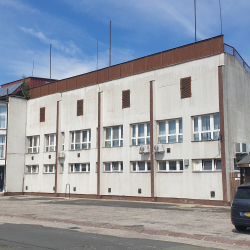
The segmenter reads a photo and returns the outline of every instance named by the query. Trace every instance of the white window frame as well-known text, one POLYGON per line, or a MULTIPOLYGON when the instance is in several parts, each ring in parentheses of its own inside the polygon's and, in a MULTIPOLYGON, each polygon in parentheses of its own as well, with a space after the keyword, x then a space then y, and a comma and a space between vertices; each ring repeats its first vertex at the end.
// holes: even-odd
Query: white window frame
POLYGON ((40 136, 29 136, 28 138, 27 136, 28 144, 28 153, 39 153, 40 143, 40 136), (34 141, 36 137, 37 139, 37 146, 34 146, 34 141), (31 145, 30 147, 30 143, 31 141, 31 145))
POLYGON ((48 174, 51 173, 55 173, 55 165, 53 164, 45 164, 44 167, 44 173, 48 174))
POLYGON ((91 149, 91 131, 89 128, 88 130, 72 131, 70 133, 71 142, 70 145, 71 150, 87 150, 91 149), (85 143, 83 140, 83 133, 86 132, 87 132, 87 140, 85 143), (80 133, 80 141, 78 142, 76 142, 76 133, 80 133), (79 148, 76 148, 76 145, 79 145, 79 148), (83 148, 83 145, 86 145, 86 148, 83 148))
POLYGON ((132 161, 130 162, 131 166, 131 172, 151 172, 151 162, 149 161, 132 161), (143 170, 142 171, 139 167, 139 163, 145 163, 145 169, 143 170))
POLYGON ((158 143, 162 144, 167 143, 182 143, 183 141, 183 123, 182 118, 178 118, 180 119, 174 119, 158 121, 158 143), (170 134, 169 131, 169 124, 171 121, 175 121, 176 123, 176 133, 174 134, 170 134), (165 122, 165 134, 161 134, 160 136, 160 123, 162 123, 165 122), (171 136, 176 137, 176 141, 174 142, 169 142, 169 137, 171 136), (182 132, 180 132, 180 120, 182 123, 182 132), (164 136, 166 140, 164 142, 164 136))
POLYGON ((104 162, 103 165, 103 171, 106 172, 123 172, 123 162, 119 161, 115 161, 117 162, 104 162), (115 164, 118 164, 118 169, 115 169, 115 164), (108 164, 109 166, 109 171, 107 168, 108 164))
POLYGON ((158 172, 183 172, 184 164, 183 160, 168 160, 166 161, 157 161, 158 168, 158 172), (170 162, 176 162, 176 169, 170 169, 170 162), (166 169, 159 169, 161 168, 160 163, 166 163, 164 164, 166 169), (182 163, 182 170, 181 167, 181 161, 182 163))
POLYGON ((193 171, 196 172, 196 171, 199 172, 206 172, 217 171, 221 172, 222 171, 221 166, 221 159, 217 158, 215 159, 193 159, 192 161, 193 167, 193 171), (212 166, 211 169, 207 169, 206 171, 205 166, 205 162, 208 162, 206 161, 210 161, 212 162, 212 166), (220 162, 220 169, 217 169, 217 163, 220 162), (200 165, 198 165, 193 162, 197 162, 197 161, 202 162, 198 164, 200 165))
POLYGON ((0 153, 0 159, 5 159, 5 155, 6 145, 6 135, 0 135, 0 137, 4 137, 4 141, 3 144, 0 140, 0 147, 2 147, 3 148, 2 153, 2 158, 0 153))
POLYGON ((39 172, 39 165, 26 165, 26 174, 38 174, 39 172))
MULTIPOLYGON (((0 119, 4 118, 4 127, 0 127, 0 129, 6 129, 7 119, 7 106, 1 105, 0 106, 0 119), (4 107, 5 108, 5 112, 1 112, 1 107, 4 107)), ((0 124, 1 126, 1 121, 0 124)))
POLYGON ((132 141, 131 139, 132 146, 143 145, 150 145, 150 123, 148 122, 146 123, 132 124, 131 127, 131 135, 132 141), (139 134, 139 126, 140 126, 143 125, 144 127, 144 136, 140 137, 139 138, 138 132, 139 134), (145 143, 144 144, 140 143, 139 142, 140 139, 144 139, 145 143), (134 132, 135 130, 135 134, 134 132))
POLYGON ((65 133, 63 132, 61 132, 61 136, 62 148, 63 152, 65 149, 65 133))
MULTIPOLYGON (((215 129, 214 126, 214 117, 220 114, 218 113, 214 113, 216 114, 211 114, 199 116, 192 117, 192 125, 193 137, 193 141, 203 141, 218 140, 220 135, 220 128, 219 129, 215 129), (206 117, 209 116, 210 121, 209 124, 210 128, 211 129, 202 131, 202 117, 206 117), (208 134, 206 133, 210 133, 211 139, 202 139, 202 134, 208 134), (198 119, 198 131, 195 131, 195 119, 198 119), (218 135, 216 138, 214 134, 214 133, 218 133, 218 135)), ((220 122, 219 125, 220 126, 220 122)), ((219 118, 220 120, 220 117, 219 118)))
POLYGON ((115 147, 123 147, 123 126, 122 125, 120 126, 105 127, 104 129, 105 131, 104 135, 105 141, 105 146, 106 148, 115 147), (118 139, 115 139, 113 138, 114 132, 113 132, 116 127, 120 128, 119 129, 118 134, 118 139), (111 133, 110 135, 110 139, 108 138, 107 140, 106 136, 107 138, 107 131, 109 128, 111 133), (114 142, 117 141, 118 141, 118 146, 114 146, 114 142))
POLYGON ((45 136, 45 151, 48 152, 55 152, 56 150, 56 134, 48 134, 46 135, 45 136), (51 137, 54 137, 54 144, 51 144, 51 137), (47 143, 48 141, 48 145, 47 143))
POLYGON ((89 173, 90 171, 90 163, 70 163, 69 166, 69 173, 89 173), (79 166, 79 172, 77 169, 79 166), (85 167, 85 170, 83 170, 83 167, 85 167))

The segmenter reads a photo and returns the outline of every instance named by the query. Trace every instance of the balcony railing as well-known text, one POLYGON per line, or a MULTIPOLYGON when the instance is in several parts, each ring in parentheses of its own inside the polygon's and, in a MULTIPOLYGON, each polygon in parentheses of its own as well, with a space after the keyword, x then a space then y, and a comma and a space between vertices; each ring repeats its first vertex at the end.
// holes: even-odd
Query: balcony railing
POLYGON ((231 55, 235 56, 238 60, 248 72, 250 75, 250 67, 248 65, 243 59, 234 47, 230 46, 231 45, 224 44, 224 52, 231 55))

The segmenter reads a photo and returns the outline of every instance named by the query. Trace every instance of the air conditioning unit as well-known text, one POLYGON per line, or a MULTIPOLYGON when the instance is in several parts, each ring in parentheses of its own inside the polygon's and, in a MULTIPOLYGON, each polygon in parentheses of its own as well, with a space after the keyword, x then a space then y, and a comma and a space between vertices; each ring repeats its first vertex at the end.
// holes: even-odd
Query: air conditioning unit
POLYGON ((150 146, 148 145, 142 145, 144 146, 140 146, 139 153, 142 154, 150 153, 150 146))
POLYGON ((158 144, 154 145, 154 152, 161 153, 165 152, 163 144, 158 144))
POLYGON ((58 153, 58 158, 65 158, 65 153, 62 151, 58 153))
POLYGON ((249 154, 249 144, 243 143, 237 143, 236 142, 235 147, 236 154, 249 154))

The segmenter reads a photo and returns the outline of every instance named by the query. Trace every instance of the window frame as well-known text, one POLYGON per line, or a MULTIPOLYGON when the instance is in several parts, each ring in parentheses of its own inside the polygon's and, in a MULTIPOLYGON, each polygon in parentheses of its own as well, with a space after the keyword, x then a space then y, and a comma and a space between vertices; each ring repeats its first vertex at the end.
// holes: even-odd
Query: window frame
POLYGON ((151 162, 149 161, 131 161, 130 164, 131 168, 131 172, 137 172, 144 173, 142 172, 150 173, 151 171, 151 162), (140 170, 139 162, 140 163, 145 163, 145 168, 144 170, 140 170))
POLYGON ((0 131, 2 129, 6 129, 7 127, 7 106, 3 105, 0 105, 0 121, 3 116, 4 118, 4 127, 1 127, 1 121, 0 124, 0 131), (1 107, 4 107, 5 109, 5 111, 3 112, 1 112, 1 107))
POLYGON ((197 116, 193 116, 192 119, 192 127, 193 137, 193 141, 212 141, 219 140, 220 132, 220 114, 218 113, 213 113, 215 114, 210 114, 197 116), (202 118, 204 118, 205 117, 209 117, 209 125, 210 129, 206 130, 202 130, 202 118), (218 116, 219 114, 219 129, 215 129, 215 116, 218 116), (198 131, 195 131, 195 119, 198 119, 198 131), (210 134, 210 139, 204 139, 203 134, 210 134), (218 133, 218 135, 215 139, 215 133, 218 133), (198 134, 198 138, 197 140, 197 136, 198 134))
POLYGON ((69 165, 68 172, 71 173, 90 173, 90 164, 89 162, 87 163, 69 163, 69 165), (86 169, 84 172, 83 169, 83 165, 86 165, 86 169), (75 170, 77 169, 77 165, 79 165, 79 171, 75 170))
POLYGON ((177 159, 179 160, 161 160, 157 161, 158 172, 181 172, 181 174, 184 170, 184 161, 181 159, 177 159), (169 163, 171 162, 176 162, 176 167, 175 171, 174 169, 170 169, 170 165, 169 163), (164 169, 160 169, 160 164, 161 162, 165 162, 167 164, 165 165, 166 167, 165 171, 164 169), (181 165, 181 161, 182 163, 182 168, 181 165))
POLYGON ((110 162, 108 160, 107 162, 103 162, 103 172, 108 173, 112 173, 110 172, 115 173, 113 172, 118 173, 124 172, 123 171, 123 161, 114 161, 110 162), (118 162, 118 170, 115 170, 114 168, 114 164, 117 164, 118 162), (106 170, 106 164, 110 164, 110 170, 106 170))
POLYGON ((178 118, 176 119, 162 120, 157 122, 158 134, 158 143, 161 144, 181 143, 183 143, 183 121, 182 118, 178 118), (174 121, 176 122, 175 127, 176 133, 174 134, 170 134, 169 129, 169 123, 171 122, 174 121), (165 134, 160 135, 160 123, 162 123, 165 122, 165 134), (171 136, 175 136, 176 137, 176 141, 174 142, 169 142, 169 137, 171 136), (180 132, 180 122, 181 120, 182 128, 182 132, 180 132), (166 142, 160 140, 160 138, 164 138, 164 137, 166 138, 166 142), (180 139, 181 137, 182 139, 180 139))
POLYGON ((131 124, 131 145, 133 146, 150 145, 150 122, 147 122, 145 123, 131 124), (144 125, 144 136, 139 136, 139 127, 140 125, 144 125), (145 143, 144 144, 138 143, 139 140, 143 140, 143 138, 145 143), (134 134, 134 126, 135 128, 135 137, 134 134), (135 145, 134 143, 135 140, 135 145))
POLYGON ((56 134, 46 134, 45 137, 45 152, 55 152, 56 150, 56 134), (54 144, 51 144, 51 136, 55 137, 54 138, 54 144), (47 143, 47 136, 48 138, 48 146, 47 143), (50 150, 53 146, 53 150, 52 151, 50 150))
POLYGON ((71 131, 70 134, 70 150, 75 150, 73 151, 80 150, 87 150, 91 149, 91 129, 85 129, 87 130, 83 130, 71 131), (80 132, 80 142, 77 142, 76 144, 76 133, 77 133, 80 132), (85 143, 83 140, 83 132, 87 132, 87 140, 85 143), (76 149, 76 145, 79 144, 80 144, 80 148, 78 149, 76 149), (87 145, 87 148, 82 148, 84 143, 85 144, 87 145), (73 134, 73 138, 72 136, 73 134))
POLYGON ((117 125, 119 126, 105 127, 104 130, 104 147, 107 148, 119 147, 123 147, 123 125, 117 125), (118 138, 119 139, 115 139, 113 138, 114 130, 115 127, 119 127, 118 138), (107 137, 107 129, 111 129, 110 139, 105 138, 107 137), (118 141, 118 146, 114 146, 114 141, 118 141), (110 141, 110 146, 108 146, 107 142, 108 144, 110 141))
POLYGON ((33 154, 39 153, 40 145, 40 136, 38 135, 34 136, 29 136, 27 137, 28 143, 27 142, 28 146, 28 154, 30 154, 30 153, 33 154), (34 139, 37 138, 37 146, 34 146, 34 139), (31 147, 30 144, 30 138, 31 140, 31 147), (35 150, 34 149, 38 150, 35 152, 34 152, 35 150), (31 151, 29 152, 29 148, 31 151))
POLYGON ((26 165, 25 168, 26 168, 25 171, 26 174, 38 174, 39 172, 39 165, 26 165), (33 170, 36 169, 36 171, 33 170), (29 170, 30 167, 30 172, 29 170))
POLYGON ((217 163, 220 162, 220 167, 221 165, 221 160, 220 158, 216 158, 212 159, 213 158, 209 158, 207 159, 193 159, 192 162, 192 171, 195 172, 222 172, 222 166, 219 170, 219 168, 217 168, 217 163), (206 171, 204 163, 210 161, 212 162, 212 166, 211 169, 207 169, 206 171), (201 161, 201 166, 199 163, 199 169, 194 169, 195 166, 194 161, 201 161))
POLYGON ((43 173, 46 174, 54 174, 55 172, 55 164, 44 164, 43 167, 43 173), (52 165, 52 171, 49 170, 51 170, 50 166, 51 167, 52 165), (48 169, 49 171, 47 171, 48 169))
MULTIPOLYGON (((3 149, 2 151, 3 155, 2 153, 3 157, 2 158, 0 153, 0 159, 5 159, 6 145, 6 135, 0 135, 0 137, 3 136, 4 138, 4 142, 2 142, 4 143, 0 142, 0 148, 2 145, 3 149)), ((1 149, 0 151, 1 153, 1 149)))

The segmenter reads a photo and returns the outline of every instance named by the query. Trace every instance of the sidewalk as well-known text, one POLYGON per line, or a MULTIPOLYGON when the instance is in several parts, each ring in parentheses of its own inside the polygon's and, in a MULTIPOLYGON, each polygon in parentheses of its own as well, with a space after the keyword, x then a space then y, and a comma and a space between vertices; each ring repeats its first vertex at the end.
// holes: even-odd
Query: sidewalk
POLYGON ((21 196, 14 197, 0 197, 0 214, 1 218, 23 219, 27 221, 62 223, 66 224, 75 225, 76 229, 81 226, 86 227, 135 232, 142 235, 169 236, 181 239, 186 238, 206 242, 211 242, 224 243, 235 247, 240 246, 250 247, 250 229, 244 233, 236 231, 230 220, 230 207, 215 207, 189 204, 150 203, 98 200, 76 199, 67 200, 60 198, 52 198, 21 196))

